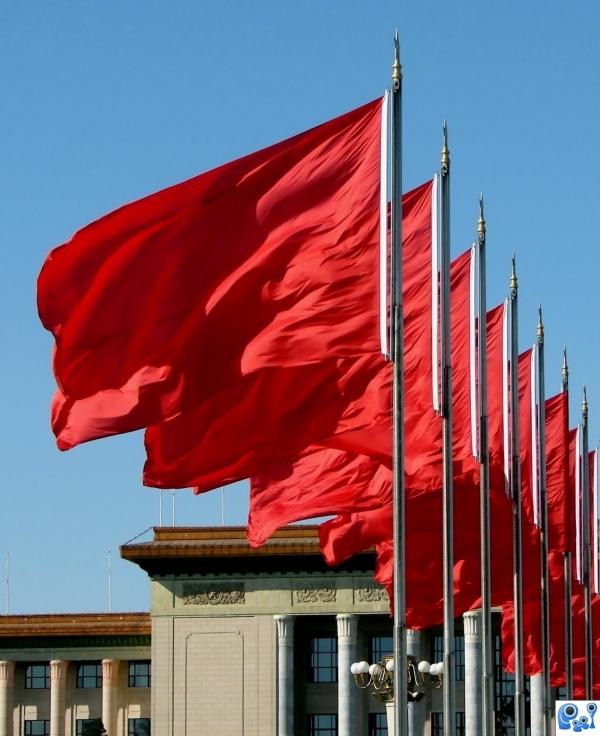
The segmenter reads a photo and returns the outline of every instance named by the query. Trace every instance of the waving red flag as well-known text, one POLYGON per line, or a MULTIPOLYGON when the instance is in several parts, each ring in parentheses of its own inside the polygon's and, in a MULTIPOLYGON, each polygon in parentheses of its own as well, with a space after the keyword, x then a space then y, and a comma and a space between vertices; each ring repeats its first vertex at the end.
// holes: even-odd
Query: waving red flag
MULTIPOLYGON (((298 460, 288 468, 270 476, 252 479, 249 536, 255 545, 264 542, 263 530, 270 533, 279 526, 294 520, 331 513, 339 515, 320 526, 321 548, 329 564, 338 564, 354 554, 373 545, 384 550, 391 549, 391 474, 387 466, 380 466, 381 473, 376 474, 373 458, 365 455, 372 450, 362 445, 363 456, 349 452, 342 456, 324 448, 298 460)), ((413 467, 425 470, 425 491, 432 476, 436 478, 436 492, 426 494, 419 481, 418 471, 407 477, 407 531, 410 541, 407 550, 407 615, 411 626, 422 627, 438 623, 442 612, 441 561, 441 447, 434 434, 422 447, 423 455, 413 458, 413 467), (426 589, 422 584, 425 575, 428 582, 426 589)), ((471 509, 478 503, 477 470, 471 451, 469 348, 469 320, 471 269, 471 252, 467 251, 453 261, 451 271, 452 305, 452 354, 456 380, 455 405, 459 416, 455 470, 458 497, 463 508, 471 509)), ((462 594, 462 605, 479 598, 479 568, 474 573, 476 585, 460 571, 472 561, 466 557, 479 548, 478 530, 470 514, 463 514, 463 523, 458 523, 457 548, 464 555, 457 567, 457 588, 462 594)), ((502 307, 490 312, 488 319, 488 341, 494 345, 502 343, 502 307)), ((425 330, 431 323, 430 314, 423 312, 422 325, 425 330)), ((388 447, 392 428, 388 421, 385 430, 388 447)), ((406 437, 414 431, 414 424, 406 422, 406 437)), ((501 375, 501 350, 497 357, 498 367, 497 374, 501 375)), ((409 318, 413 318, 412 303, 406 305, 409 318)), ((379 569, 384 571, 386 558, 384 554, 379 569)))
POLYGON ((237 383, 240 378, 262 368, 305 365, 326 359, 351 357, 379 352, 379 261, 381 100, 377 100, 306 132, 127 205, 86 226, 48 256, 38 279, 38 309, 43 324, 55 337, 54 371, 60 392, 53 408, 53 427, 61 450, 101 436, 129 431, 168 419, 237 383))
MULTIPOLYGON (((280 368, 265 380, 257 374, 253 380, 264 383, 264 391, 252 396, 225 398, 216 409, 207 414, 214 398, 172 420, 150 427, 146 433, 147 461, 144 472, 144 483, 161 487, 195 487, 202 491, 229 482, 265 473, 299 456, 312 443, 371 455, 391 466, 391 364, 378 354, 344 361, 314 364, 314 378, 309 378, 311 366, 307 367, 306 386, 300 389, 301 400, 295 401, 291 385, 289 402, 295 407, 295 422, 287 422, 285 390, 269 395, 285 376, 280 368), (320 391, 320 375, 330 383, 331 401, 327 400, 327 387, 320 391), (310 380, 318 390, 310 394, 310 380), (305 424, 312 424, 310 431, 305 431, 305 424)), ((407 324, 411 324, 413 304, 418 306, 420 320, 429 319, 428 330, 414 337, 420 348, 427 348, 431 357, 430 318, 425 302, 432 299, 417 289, 416 280, 425 287, 430 284, 432 183, 428 182, 403 196, 403 228, 405 249, 423 268, 407 276, 405 290, 415 292, 412 303, 407 301, 407 324)), ((418 395, 420 416, 425 418, 428 412, 436 421, 431 402, 431 382, 427 396, 418 395)), ((422 388, 425 379, 420 375, 415 378, 422 388)), ((278 478, 291 478, 291 472, 278 478)), ((291 494, 297 493, 297 488, 291 488, 291 494)))

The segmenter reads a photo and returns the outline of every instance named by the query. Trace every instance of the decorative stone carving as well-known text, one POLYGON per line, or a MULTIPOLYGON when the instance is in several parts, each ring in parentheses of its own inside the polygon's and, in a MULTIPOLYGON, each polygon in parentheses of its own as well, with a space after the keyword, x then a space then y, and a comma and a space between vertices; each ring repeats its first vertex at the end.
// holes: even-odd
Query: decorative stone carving
POLYGON ((50 660, 50 672, 51 682, 56 683, 61 682, 62 680, 63 684, 66 679, 68 666, 68 662, 63 660, 50 660))
POLYGON ((295 591, 295 602, 302 604, 327 603, 336 603, 337 591, 335 585, 333 584, 328 586, 324 585, 311 585, 300 588, 295 591))
POLYGON ((478 611, 468 611, 463 614, 463 619, 465 642, 477 643, 481 643, 482 628, 481 623, 481 611, 477 610, 478 611))
POLYGON ((112 659, 104 659, 101 661, 102 667, 102 671, 103 685, 108 686, 115 685, 117 681, 120 660, 112 659))
POLYGON ((13 678, 15 666, 15 662, 2 660, 0 663, 0 681, 12 685, 13 678))
POLYGON ((358 599, 359 602, 367 603, 383 601, 389 601, 389 599, 386 591, 382 586, 366 585, 357 589, 358 599))
POLYGON ((337 624, 338 643, 342 640, 352 643, 356 643, 358 620, 358 616, 354 614, 338 614, 336 618, 337 624))
POLYGON ((277 626, 278 638, 282 640, 288 640, 293 643, 293 634, 295 617, 287 615, 277 615, 274 616, 277 626))
POLYGON ((204 584, 191 583, 183 585, 183 605, 224 605, 245 604, 245 587, 243 583, 231 584, 214 583, 210 584, 204 584))

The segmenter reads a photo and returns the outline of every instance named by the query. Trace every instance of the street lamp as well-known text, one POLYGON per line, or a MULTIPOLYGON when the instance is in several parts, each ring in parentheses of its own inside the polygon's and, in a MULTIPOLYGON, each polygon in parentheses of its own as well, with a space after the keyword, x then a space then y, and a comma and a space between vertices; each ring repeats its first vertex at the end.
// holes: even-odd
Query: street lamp
MULTIPOLYGON (((356 662, 351 665, 351 672, 354 677, 356 685, 361 689, 369 689, 374 698, 380 702, 390 702, 394 700, 393 680, 394 662, 392 656, 385 656, 382 661, 369 665, 366 661, 356 662)), ((442 684, 443 663, 430 663, 424 660, 418 662, 415 657, 408 655, 406 665, 408 702, 417 702, 423 698, 427 690, 440 688, 442 684)))

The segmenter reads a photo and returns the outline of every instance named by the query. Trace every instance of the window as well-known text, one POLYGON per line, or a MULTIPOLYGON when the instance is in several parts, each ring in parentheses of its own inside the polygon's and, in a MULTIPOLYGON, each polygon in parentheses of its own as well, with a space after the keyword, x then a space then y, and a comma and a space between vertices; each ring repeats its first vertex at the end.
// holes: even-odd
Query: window
MULTIPOLYGON (((465 673, 464 646, 464 636, 460 635, 454 636, 454 659, 455 681, 464 681, 465 673)), ((437 633, 433 638, 433 645, 432 662, 442 662, 444 655, 444 648, 443 635, 437 633)))
POLYGON ((78 665, 76 687, 79 688, 98 688, 102 687, 102 672, 100 663, 82 663, 78 665))
POLYGON ((337 682, 337 639, 334 637, 320 637, 311 639, 309 681, 314 683, 337 682))
MULTIPOLYGON (((431 712, 431 736, 443 736, 444 729, 443 726, 443 713, 437 712, 431 712)), ((457 711, 455 714, 455 732, 456 736, 465 736, 465 713, 457 711)))
POLYGON ((308 716, 308 736, 337 736, 337 714, 312 714, 308 716))
POLYGON ((368 732, 369 736, 388 736, 387 717, 385 713, 370 713, 368 717, 368 732))
POLYGON ((150 661, 129 661, 128 684, 129 687, 150 687, 151 683, 151 666, 150 661))
POLYGON ((514 736, 514 698, 515 690, 514 675, 505 671, 502 665, 502 660, 501 641, 500 636, 496 633, 495 640, 494 662, 495 688, 495 708, 496 730, 509 736, 514 736))
POLYGON ((128 736, 150 736, 150 718, 129 718, 128 721, 128 736))
POLYGON ((392 655, 393 649, 393 637, 388 635, 389 636, 371 636, 369 644, 369 663, 376 663, 382 661, 386 655, 392 655))
POLYGON ((24 725, 24 736, 49 736, 50 732, 50 720, 25 720, 24 725))
POLYGON ((93 719, 76 719, 76 736, 104 736, 105 732, 101 719, 97 718, 93 719))
MULTIPOLYGON (((48 689, 50 686, 50 668, 48 664, 32 664, 26 666, 25 683, 25 689, 48 689)), ((36 721, 32 721, 33 724, 36 721)))

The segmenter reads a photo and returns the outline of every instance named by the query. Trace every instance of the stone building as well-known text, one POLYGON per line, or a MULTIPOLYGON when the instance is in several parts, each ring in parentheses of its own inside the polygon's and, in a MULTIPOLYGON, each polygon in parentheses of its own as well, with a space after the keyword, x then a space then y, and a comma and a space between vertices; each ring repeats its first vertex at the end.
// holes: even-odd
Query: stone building
POLYGON ((0 616, 0 735, 5 736, 79 736, 96 731, 101 719, 110 735, 144 736, 148 735, 151 703, 150 618, 148 613, 104 614, 59 614, 16 616, 0 616))
MULTIPOLYGON (((356 687, 349 666, 357 660, 378 661, 391 650, 391 622, 386 592, 373 582, 374 554, 365 553, 332 570, 321 557, 316 526, 291 526, 279 532, 259 550, 248 547, 244 528, 156 528, 152 541, 121 547, 122 557, 138 565, 151 579, 151 614, 88 614, 0 617, 0 736, 88 736, 101 720, 110 736, 191 736, 213 733, 225 736, 379 736, 387 734, 384 705, 356 687)), ((480 645, 479 615, 470 613, 456 623, 457 735, 462 736, 470 719, 478 719, 477 700, 463 695, 476 688, 477 657, 480 645)), ((432 689, 420 703, 409 705, 413 736, 439 736, 442 732, 442 691, 432 689)), ((440 660, 442 643, 441 630, 409 633, 409 651, 419 659, 440 660)), ((497 666, 497 714, 507 720, 497 732, 510 734, 511 678, 497 666)))

